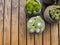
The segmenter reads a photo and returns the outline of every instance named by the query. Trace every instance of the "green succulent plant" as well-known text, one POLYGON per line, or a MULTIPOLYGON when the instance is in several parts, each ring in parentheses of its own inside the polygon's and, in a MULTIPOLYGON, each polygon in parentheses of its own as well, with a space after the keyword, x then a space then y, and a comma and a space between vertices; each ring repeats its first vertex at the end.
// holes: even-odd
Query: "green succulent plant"
POLYGON ((36 14, 36 12, 38 12, 40 10, 41 6, 42 5, 37 2, 33 0, 28 0, 25 4, 26 9, 29 15, 30 14, 36 14))
POLYGON ((42 20, 40 16, 37 16, 32 18, 28 21, 27 26, 28 30, 31 32, 35 32, 40 33, 38 32, 43 31, 45 24, 43 20, 42 20))
POLYGON ((60 20, 60 6, 55 6, 49 10, 49 13, 52 19, 57 21, 60 20))

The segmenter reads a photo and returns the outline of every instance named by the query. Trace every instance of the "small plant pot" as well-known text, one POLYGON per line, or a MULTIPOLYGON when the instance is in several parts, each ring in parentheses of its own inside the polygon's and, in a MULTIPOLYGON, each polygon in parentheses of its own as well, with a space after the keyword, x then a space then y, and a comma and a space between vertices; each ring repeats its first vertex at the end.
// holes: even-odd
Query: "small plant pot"
POLYGON ((53 20, 50 15, 49 12, 49 10, 55 6, 57 5, 51 5, 53 6, 48 6, 44 12, 44 18, 48 23, 52 23, 59 22, 54 20, 53 20))
MULTIPOLYGON (((41 5, 41 7, 37 13, 36 11, 36 14, 31 13, 33 14, 29 14, 25 6, 25 11, 26 15, 30 17, 37 16, 40 14, 42 7, 41 5)), ((37 2, 42 5, 40 2, 39 0, 34 0, 37 2)))
POLYGON ((52 0, 42 0, 42 3, 48 5, 50 5, 54 3, 54 1, 52 0))
POLYGON ((37 33, 38 34, 43 32, 45 28, 45 23, 43 19, 39 16, 35 16, 35 17, 30 18, 27 23, 27 28, 28 32, 36 34, 37 33))

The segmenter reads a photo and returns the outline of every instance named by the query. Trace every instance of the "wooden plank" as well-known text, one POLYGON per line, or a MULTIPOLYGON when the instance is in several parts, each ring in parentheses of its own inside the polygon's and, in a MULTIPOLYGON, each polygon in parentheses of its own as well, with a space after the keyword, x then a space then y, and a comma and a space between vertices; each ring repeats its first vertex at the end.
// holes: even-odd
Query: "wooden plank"
POLYGON ((58 23, 54 23, 56 24, 51 24, 51 45, 58 45, 58 23))
MULTIPOLYGON (((59 45, 60 45, 60 20, 59 22, 59 26, 58 29, 59 27, 58 37, 59 45)), ((60 0, 58 0, 57 4, 60 5, 60 0)))
POLYGON ((27 45, 34 45, 34 34, 29 34, 31 33, 27 32, 27 45))
POLYGON ((59 26, 58 29, 59 27, 59 32, 57 33, 59 34, 58 37, 59 37, 58 41, 59 39, 59 45, 60 45, 60 24, 60 20, 59 22, 59 26))
POLYGON ((3 43, 2 40, 3 42, 2 38, 3 40, 2 34, 3 36, 3 8, 4 4, 3 6, 4 2, 3 0, 0 0, 0 45, 4 44, 3 43))
POLYGON ((11 37, 11 45, 18 45, 18 0, 12 0, 12 24, 11 37))
POLYGON ((5 7, 4 20, 4 45, 10 45, 10 22, 11 10, 11 0, 5 0, 5 7))
POLYGON ((50 45, 50 24, 46 24, 46 28, 43 35, 43 45, 50 45))
POLYGON ((24 4, 26 0, 20 0, 20 9, 19 22, 19 45, 26 45, 27 41, 26 43, 26 16, 24 10, 24 4))
POLYGON ((35 35, 35 45, 42 45, 42 34, 38 34, 40 35, 35 35))

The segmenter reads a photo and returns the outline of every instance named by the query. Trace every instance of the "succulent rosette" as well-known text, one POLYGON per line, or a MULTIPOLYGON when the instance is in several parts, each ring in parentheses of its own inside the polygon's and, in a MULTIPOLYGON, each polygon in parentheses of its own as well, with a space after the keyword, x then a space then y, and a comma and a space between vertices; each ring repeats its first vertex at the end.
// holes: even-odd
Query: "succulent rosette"
POLYGON ((35 14, 40 13, 41 9, 41 5, 38 1, 32 0, 28 0, 25 4, 26 13, 30 15, 34 14, 35 16, 35 14))
POLYGON ((45 23, 43 19, 39 16, 34 17, 30 18, 28 22, 27 23, 27 28, 29 32, 34 33, 40 33, 44 31, 45 27, 45 23))

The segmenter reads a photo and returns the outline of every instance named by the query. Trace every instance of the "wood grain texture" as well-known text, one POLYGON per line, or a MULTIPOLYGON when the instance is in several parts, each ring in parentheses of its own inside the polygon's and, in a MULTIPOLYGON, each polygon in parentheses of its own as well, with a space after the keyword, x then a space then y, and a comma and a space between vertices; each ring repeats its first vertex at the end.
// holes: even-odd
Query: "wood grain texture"
POLYGON ((0 0, 0 45, 2 45, 3 41, 2 43, 3 39, 2 41, 3 37, 3 12, 4 0, 0 0))
POLYGON ((18 45, 18 0, 12 0, 12 24, 11 37, 11 45, 18 45))
POLYGON ((27 32, 27 45, 34 45, 34 34, 29 34, 31 33, 27 32))
POLYGON ((54 23, 56 24, 51 24, 51 45, 58 45, 58 23, 54 23))
POLYGON ((11 0, 5 0, 5 8, 4 21, 4 45, 10 45, 10 23, 11 11, 11 0))
POLYGON ((50 24, 46 23, 46 28, 43 35, 43 45, 50 45, 50 24))
MULTIPOLYGON (((25 11, 24 11, 24 8, 25 8, 24 4, 26 2, 26 0, 0 0, 0 45, 60 45, 60 21, 58 26, 58 23, 52 24, 51 25, 47 23, 46 23, 46 28, 45 31, 43 32, 43 34, 36 34, 34 35, 34 34, 30 34, 28 31, 28 30, 26 30, 27 29, 26 24, 27 22, 26 21, 28 21, 29 17, 26 17, 25 11), (4 4, 4 1, 5 1, 5 4, 4 4), (4 18, 3 18, 4 15, 4 18), (11 7, 11 6, 13 6, 11 7), (18 24, 18 23, 20 23, 18 24), (12 4, 12 5, 11 4, 12 4), (19 8, 18 8, 19 7, 19 8), (12 9, 11 8, 12 8, 12 9), (19 32, 18 32, 19 31, 19 32), (19 38, 19 39, 18 38, 19 38), (19 43, 19 44, 18 44, 19 43)), ((43 13, 45 9, 45 6, 43 6, 42 12, 41 12, 42 14, 40 16, 42 16, 42 18, 45 18, 43 17, 43 13)))
POLYGON ((60 45, 60 21, 59 24, 59 33, 58 31, 59 37, 59 45, 60 45))
POLYGON ((20 8, 19 21, 19 45, 26 45, 27 41, 26 43, 26 16, 24 10, 24 4, 26 0, 20 0, 20 8))
POLYGON ((42 34, 38 34, 40 35, 36 34, 35 37, 35 45, 42 45, 42 34))

